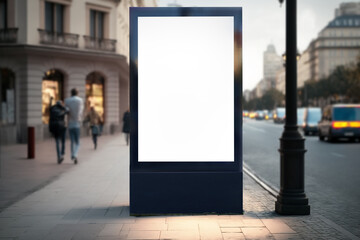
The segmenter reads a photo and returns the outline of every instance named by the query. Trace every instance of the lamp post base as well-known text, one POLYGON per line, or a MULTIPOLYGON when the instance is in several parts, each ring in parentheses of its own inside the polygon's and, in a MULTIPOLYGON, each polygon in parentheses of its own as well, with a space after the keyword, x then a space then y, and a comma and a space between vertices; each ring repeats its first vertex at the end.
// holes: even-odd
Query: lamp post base
POLYGON ((285 215, 309 215, 310 213, 310 205, 308 205, 308 199, 305 197, 300 198, 296 197, 288 197, 280 196, 281 195, 277 196, 277 200, 275 203, 275 211, 280 214, 285 215))
POLYGON ((299 132, 296 125, 286 125, 282 136, 280 139, 280 160, 281 176, 280 183, 281 189, 275 203, 275 211, 280 214, 287 215, 310 215, 310 207, 308 204, 308 199, 304 191, 304 155, 306 151, 304 145, 305 140, 299 132))

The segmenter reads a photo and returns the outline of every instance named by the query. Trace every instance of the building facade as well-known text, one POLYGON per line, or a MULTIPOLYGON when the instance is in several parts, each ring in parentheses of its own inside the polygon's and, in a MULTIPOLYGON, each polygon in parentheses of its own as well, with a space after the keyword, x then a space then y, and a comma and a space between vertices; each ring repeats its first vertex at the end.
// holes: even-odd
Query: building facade
POLYGON ((157 3, 156 0, 128 0, 124 1, 120 1, 117 11, 117 38, 118 42, 117 46, 118 52, 126 57, 127 61, 128 63, 129 61, 129 28, 130 30, 129 21, 129 8, 132 7, 157 7, 157 3))
MULTIPOLYGON (((144 6, 144 1, 94 0, 0 0, 0 98, 1 102, 0 109, 1 143, 6 144, 27 141, 27 127, 35 127, 36 139, 41 140, 49 137, 48 124, 50 106, 58 100, 63 100, 70 96, 70 90, 76 87, 79 91, 79 95, 84 101, 84 114, 92 105, 104 120, 104 134, 121 130, 123 112, 129 107, 128 89, 129 85, 129 72, 127 60, 128 42, 128 24, 124 26, 119 25, 120 19, 128 18, 128 7, 133 6, 144 6)), ((82 133, 87 134, 85 126, 82 133)))
POLYGON ((335 18, 319 33, 317 38, 310 43, 307 49, 303 53, 301 59, 304 55, 304 60, 300 61, 298 65, 299 73, 298 80, 301 84, 309 80, 319 80, 328 77, 336 67, 343 65, 346 66, 355 63, 360 53, 360 3, 342 3, 339 8, 335 10, 335 18))
POLYGON ((281 92, 285 95, 285 69, 280 70, 277 74, 276 79, 276 89, 281 92))

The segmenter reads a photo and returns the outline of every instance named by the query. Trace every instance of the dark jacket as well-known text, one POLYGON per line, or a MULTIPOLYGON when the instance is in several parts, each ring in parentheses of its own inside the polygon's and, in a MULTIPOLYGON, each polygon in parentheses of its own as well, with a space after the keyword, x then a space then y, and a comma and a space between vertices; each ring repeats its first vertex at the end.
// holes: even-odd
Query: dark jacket
POLYGON ((128 111, 124 113, 123 120, 124 124, 123 122, 123 132, 126 133, 130 133, 130 119, 131 121, 130 112, 128 111))
POLYGON ((55 137, 60 137, 66 130, 65 120, 65 116, 69 110, 59 103, 57 103, 50 108, 50 115, 49 126, 49 130, 54 136, 55 137))

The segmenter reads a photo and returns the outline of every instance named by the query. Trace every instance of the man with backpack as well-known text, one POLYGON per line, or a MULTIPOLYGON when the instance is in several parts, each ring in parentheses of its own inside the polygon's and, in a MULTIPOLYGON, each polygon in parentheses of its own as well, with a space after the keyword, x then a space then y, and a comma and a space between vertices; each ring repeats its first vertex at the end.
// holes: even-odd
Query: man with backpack
POLYGON ((66 128, 65 121, 65 116, 68 112, 67 108, 64 107, 61 101, 57 101, 56 104, 50 107, 50 112, 49 129, 52 134, 54 137, 56 142, 57 158, 58 164, 61 164, 64 159, 65 149, 66 128))

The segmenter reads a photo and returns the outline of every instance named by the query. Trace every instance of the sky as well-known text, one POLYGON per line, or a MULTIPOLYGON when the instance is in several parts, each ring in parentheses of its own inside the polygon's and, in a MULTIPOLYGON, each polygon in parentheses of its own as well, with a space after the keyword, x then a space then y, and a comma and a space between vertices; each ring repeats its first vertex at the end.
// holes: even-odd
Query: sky
MULTIPOLYGON (((252 90, 263 77, 263 53, 269 44, 274 44, 277 54, 282 55, 285 51, 285 2, 280 6, 279 0, 157 0, 158 7, 167 7, 169 3, 177 3, 184 7, 243 7, 243 90, 247 89, 252 90)), ((317 37, 319 32, 334 18, 335 13, 335 9, 339 7, 340 3, 349 1, 339 0, 297 0, 297 41, 299 53, 302 53, 308 46, 311 41, 317 37)))

